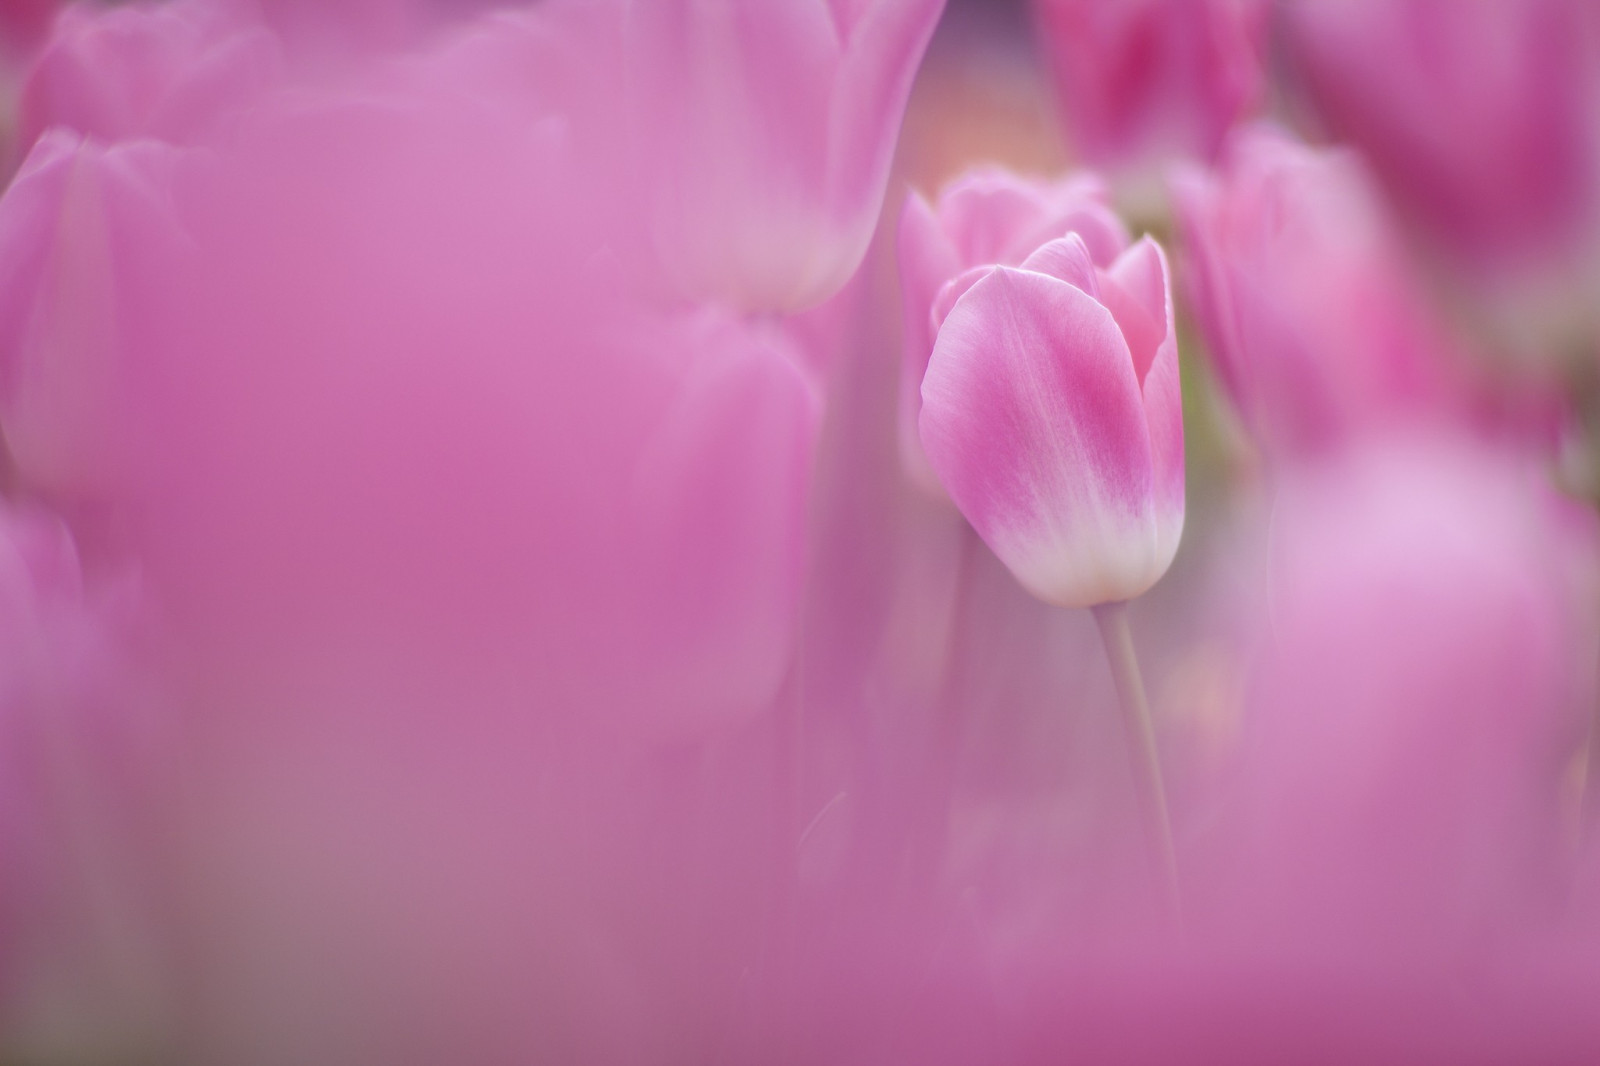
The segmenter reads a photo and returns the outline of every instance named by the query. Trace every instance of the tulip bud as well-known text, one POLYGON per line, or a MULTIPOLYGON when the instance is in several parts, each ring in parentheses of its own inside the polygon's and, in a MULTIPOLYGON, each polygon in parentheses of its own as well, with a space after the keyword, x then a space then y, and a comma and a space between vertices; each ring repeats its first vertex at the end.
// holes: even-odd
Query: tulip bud
POLYGON ((1178 360, 1167 264, 1159 245, 1145 237, 1104 270, 1097 268, 1085 240, 1074 234, 1043 245, 1020 266, 972 271, 948 285, 934 309, 939 332, 922 386, 921 436, 930 464, 975 530, 1031 593, 1057 606, 1084 607, 1130 599, 1143 593, 1166 571, 1176 551, 1184 520, 1183 434, 1178 360))
POLYGON ((934 343, 933 306, 943 287, 965 271, 988 265, 1017 266, 1041 244, 1074 232, 1083 238, 1097 267, 1108 267, 1127 246, 1129 238, 1122 223, 1108 206, 1103 184, 1092 175, 1082 174, 1053 182, 1028 180, 998 168, 975 170, 958 179, 941 194, 936 208, 914 192, 907 200, 901 215, 898 246, 903 314, 903 351, 900 405, 900 448, 905 469, 920 488, 939 499, 946 494, 924 455, 918 429, 922 383, 934 343))

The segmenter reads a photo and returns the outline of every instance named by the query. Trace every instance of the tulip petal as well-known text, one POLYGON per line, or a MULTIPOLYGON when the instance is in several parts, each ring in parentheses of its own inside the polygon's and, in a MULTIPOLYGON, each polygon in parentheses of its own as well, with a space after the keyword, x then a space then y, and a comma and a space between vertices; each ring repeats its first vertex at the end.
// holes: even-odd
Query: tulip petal
POLYGON ((1036 250, 1022 264, 1022 269, 1044 274, 1068 283, 1101 302, 1098 279, 1091 253, 1083 239, 1074 232, 1063 238, 1051 241, 1036 250))
POLYGON ((136 141, 107 148, 58 128, 42 137, 0 204, 0 413, 5 441, 20 474, 34 487, 65 494, 85 488, 121 457, 111 442, 116 419, 111 397, 129 335, 137 330, 144 296, 162 261, 183 249, 185 237, 168 195, 183 151, 155 141, 136 141))
MULTIPOLYGON (((1162 570, 1171 562, 1182 534, 1185 512, 1185 465, 1182 402, 1174 307, 1171 293, 1170 272, 1164 253, 1157 243, 1147 237, 1122 256, 1103 280, 1102 293, 1117 291, 1136 300, 1142 320, 1160 322, 1160 335, 1142 368, 1138 351, 1130 342, 1140 380, 1152 451, 1154 504, 1158 556, 1162 570)), ((1117 309, 1108 298, 1108 305, 1116 316, 1117 309)), ((1124 336, 1129 339, 1129 326, 1123 325, 1124 336)))
POLYGON ((1049 229, 1018 252, 1018 246, 1040 232, 1040 222, 1052 213, 1044 191, 1037 183, 1024 181, 1003 170, 983 168, 959 180, 944 193, 939 204, 939 222, 953 239, 964 262, 1014 265, 1033 248, 1051 237, 1061 235, 1051 217, 1049 229))
POLYGON ((897 254, 905 314, 903 374, 914 383, 920 383, 934 341, 928 327, 929 310, 945 281, 961 272, 961 261, 928 202, 914 191, 907 198, 902 210, 897 238, 897 254))
POLYGON ((833 89, 829 117, 829 189, 848 207, 876 215, 881 206, 889 167, 897 141, 898 123, 904 112, 918 67, 943 11, 945 0, 877 0, 852 5, 856 11, 833 89))
POLYGON ((1158 346, 1171 332, 1167 323, 1165 265, 1159 250, 1151 239, 1146 237, 1120 257, 1105 274, 1102 283, 1101 299, 1116 320, 1132 353, 1136 374, 1142 383, 1156 356, 1158 346))
POLYGON ((960 298, 980 280, 993 270, 994 266, 982 265, 964 271, 944 284, 934 299, 930 308, 928 326, 936 336, 951 311, 960 298))
POLYGON ((1151 440, 1129 350, 1109 312, 1081 290, 1056 278, 1030 271, 997 267, 960 298, 942 327, 923 384, 922 438, 928 457, 955 502, 983 538, 1031 593, 1059 606, 1088 606, 1137 596, 1160 576, 1149 508, 1152 477, 1151 440))
POLYGON ((897 254, 902 294, 902 361, 900 381, 899 434, 901 457, 907 471, 923 489, 939 497, 944 492, 923 455, 917 424, 921 405, 920 385, 933 347, 935 327, 930 326, 930 307, 945 280, 961 270, 956 252, 927 201, 914 191, 908 196, 902 210, 897 239, 897 254))

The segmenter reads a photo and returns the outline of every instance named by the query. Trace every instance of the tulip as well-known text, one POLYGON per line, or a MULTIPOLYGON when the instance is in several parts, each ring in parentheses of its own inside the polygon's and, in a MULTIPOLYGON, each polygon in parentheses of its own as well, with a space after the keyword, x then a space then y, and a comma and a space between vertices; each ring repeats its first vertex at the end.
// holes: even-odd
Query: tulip
POLYGON ((1580 233, 1594 210, 1596 132, 1600 111, 1591 78, 1598 62, 1595 28, 1585 0, 1485 0, 1464 4, 1441 0, 1309 0, 1284 6, 1286 37, 1312 104, 1330 130, 1360 147, 1402 207, 1456 252, 1491 261, 1556 248, 1580 233))
POLYGON ((151 138, 186 144, 204 134, 276 78, 282 60, 276 38, 247 14, 248 8, 219 0, 180 0, 159 5, 141 4, 105 9, 78 4, 63 11, 24 88, 20 108, 21 143, 28 147, 47 127, 64 126, 105 141, 151 138))
POLYGON ((1368 971, 1417 962, 1452 964, 1461 952, 1477 952, 1551 923, 1566 892, 1561 794, 1564 776, 1585 738, 1585 692, 1591 692, 1595 539, 1592 516, 1556 498, 1533 471, 1481 447, 1443 440, 1354 449, 1298 475, 1281 489, 1273 518, 1270 623, 1252 669, 1234 805, 1222 821, 1235 849, 1220 857, 1234 942, 1354 964, 1368 971))
POLYGON ((1176 551, 1184 520, 1183 437, 1176 342, 1165 255, 1152 239, 1141 239, 1106 269, 1097 268, 1084 240, 1075 234, 1046 243, 1017 267, 995 267, 969 275, 942 320, 922 386, 921 436, 930 464, 975 530, 1031 593, 1055 606, 1082 607, 1125 601, 1143 593, 1166 571, 1176 551))
POLYGON ((1031 594, 1058 607, 1093 607, 1115 678, 1147 830, 1173 919, 1182 920, 1172 837, 1154 733, 1124 606, 1160 579, 1175 555, 1184 520, 1183 427, 1175 330, 1167 264, 1159 245, 1145 237, 1104 269, 1097 267, 1084 239, 1074 233, 1042 245, 1018 267, 997 266, 968 271, 946 287, 932 312, 937 337, 922 384, 921 438, 929 463, 975 531, 1031 594))
POLYGON ((934 498, 944 498, 944 490, 923 454, 918 425, 921 408, 921 386, 934 344, 933 312, 942 292, 967 270, 994 265, 1017 266, 1042 243, 1074 232, 1083 238, 1097 267, 1107 268, 1129 244, 1125 226, 1109 208, 1103 184, 1088 174, 1049 182, 1028 180, 998 168, 976 170, 958 179, 942 192, 936 209, 913 191, 902 210, 897 241, 903 315, 903 340, 899 420, 901 461, 915 483, 934 498))
POLYGON ((151 140, 106 147, 59 128, 46 134, 35 146, 0 203, 0 417, 6 444, 25 486, 55 497, 80 499, 107 489, 122 456, 121 411, 115 399, 159 277, 184 250, 184 233, 170 194, 184 152, 151 140))
POLYGON ((677 292, 690 299, 719 300, 750 311, 796 311, 817 305, 843 287, 865 255, 880 213, 899 126, 917 68, 943 7, 943 0, 868 0, 851 4, 814 0, 751 4, 722 0, 618 0, 625 12, 626 99, 655 252, 677 292))
POLYGON ((1221 379, 1246 424, 1269 454, 1290 454, 1325 447, 1368 429, 1436 418, 1452 406, 1452 377, 1443 332, 1429 314, 1373 189, 1357 159, 1343 152, 1308 148, 1267 127, 1244 129, 1231 142, 1217 172, 1185 171, 1174 179, 1174 196, 1187 253, 1189 297, 1221 379))
POLYGON ((659 1061, 664 1042, 699 1059, 716 1055, 769 895, 766 838, 773 786, 764 738, 796 644, 820 396, 785 328, 707 307, 661 311, 632 302, 586 222, 608 205, 571 159, 517 107, 483 107, 488 81, 426 55, 339 85, 253 98, 204 149, 140 140, 109 144, 53 129, 0 204, 0 424, 16 448, 26 491, 93 504, 160 604, 161 666, 182 724, 185 795, 166 828, 193 878, 181 881, 183 963, 207 988, 194 1008, 217 1059, 403 1061, 339 1050, 421 1030, 443 1044, 478 1041, 514 1060, 624 1045, 613 1061, 659 1061), (721 771, 741 789, 717 818, 739 834, 707 844, 701 740, 709 735, 730 746, 721 771), (353 970, 317 963, 330 929, 353 970), (386 901, 371 923, 344 920, 360 899, 386 901), (331 1033, 319 1002, 347 1003, 331 1033), (450 972, 452 989, 405 976, 450 972))
POLYGON ((1034 0, 1035 18, 1057 82, 1059 101, 1079 155, 1092 165, 1123 169, 1179 156, 1211 159, 1231 125, 1253 109, 1261 96, 1266 6, 1261 0, 1135 0, 1103 4, 1090 0, 1034 0))

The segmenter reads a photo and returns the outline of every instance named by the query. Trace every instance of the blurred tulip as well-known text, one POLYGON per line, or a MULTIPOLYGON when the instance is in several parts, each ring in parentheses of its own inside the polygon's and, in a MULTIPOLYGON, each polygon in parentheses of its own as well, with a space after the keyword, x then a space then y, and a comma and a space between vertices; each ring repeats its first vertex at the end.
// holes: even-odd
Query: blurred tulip
POLYGON ((63 126, 107 142, 149 137, 179 143, 189 142, 274 79, 281 61, 276 39, 248 14, 250 8, 230 0, 180 0, 170 3, 103 8, 80 4, 65 9, 26 83, 21 103, 21 144, 30 145, 50 126, 63 126))
POLYGON ((1231 823, 1241 850, 1223 859, 1238 943, 1278 953, 1308 952, 1368 971, 1477 956, 1554 922, 1566 891, 1559 796, 1564 772, 1585 737, 1583 693, 1589 691, 1594 651, 1593 517, 1555 498, 1537 474, 1476 446, 1409 444, 1359 450, 1306 473, 1281 491, 1273 522, 1271 626, 1255 669, 1231 823))
POLYGON ((1594 218, 1600 98, 1594 75, 1600 64, 1600 33, 1587 0, 1480 0, 1465 4, 1444 0, 1304 0, 1282 6, 1287 37, 1312 103, 1333 132, 1359 146, 1405 211, 1460 251, 1491 261, 1568 245, 1594 218))
POLYGON ((941 193, 936 209, 914 191, 907 199, 901 214, 898 238, 898 257, 903 315, 903 353, 900 382, 899 437, 903 466, 920 488, 936 498, 945 499, 945 492, 924 456, 918 426, 921 404, 921 385, 934 344, 933 308, 944 287, 968 270, 989 265, 1017 266, 1045 242, 1076 232, 1085 241, 1096 267, 1107 268, 1128 245, 1127 230, 1108 206, 1104 187, 1095 177, 1085 174, 1050 182, 1025 179, 1000 168, 975 170, 956 180, 941 193))
POLYGON ((79 499, 108 489, 123 452, 121 411, 113 401, 152 302, 153 290, 184 248, 185 235, 174 208, 171 188, 183 151, 154 141, 136 141, 109 148, 57 128, 40 139, 0 201, 0 426, 22 482, 31 490, 59 498, 79 499))
POLYGON ((1343 153, 1308 148, 1267 127, 1242 130, 1231 142, 1218 172, 1188 170, 1174 180, 1174 193, 1186 251, 1188 294, 1222 381, 1255 438, 1273 454, 1296 453, 1346 439, 1360 429, 1436 418, 1451 405, 1452 383, 1447 350, 1437 323, 1431 320, 1373 190, 1356 159, 1343 153))
POLYGON ((501 656, 519 679, 563 693, 547 713, 645 723, 744 715, 764 706, 785 672, 798 586, 817 395, 791 342, 773 327, 748 325, 711 310, 658 317, 624 301, 603 257, 573 272, 588 250, 583 183, 553 186, 549 176, 564 160, 513 115, 477 110, 433 87, 391 90, 379 110, 360 95, 264 102, 181 190, 188 255, 163 269, 159 291, 143 299, 149 332, 116 335, 137 345, 138 366, 112 394, 130 426, 120 489, 134 497, 149 567, 195 635, 265 649, 278 637, 305 651, 305 611, 342 633, 420 643, 451 670, 468 631, 482 627, 470 653, 501 656), (318 608, 337 586, 339 610, 318 608))
POLYGON ((0 62, 11 62, 25 57, 48 30, 50 22, 61 0, 11 0, 0 9, 0 62))
POLYGON ((1262 64, 1267 8, 1263 0, 1126 0, 1112 4, 1087 0, 1033 0, 1037 24, 1056 79, 1058 98, 1078 154, 1090 165, 1124 171, 1176 157, 1213 158, 1230 126, 1256 107, 1263 88, 1262 64))
POLYGON ((1165 255, 1148 237, 1133 245, 1105 270, 1097 268, 1085 240, 1075 234, 1044 244, 1017 268, 995 267, 970 271, 945 288, 933 311, 938 333, 922 387, 921 436, 930 464, 972 526, 1031 593, 1057 606, 1084 607, 1136 598, 1162 576, 1176 552, 1184 517, 1183 429, 1176 340, 1165 255))
POLYGON ((719 300, 749 311, 793 311, 815 306, 842 288, 860 264, 878 221, 899 127, 916 71, 945 0, 812 0, 751 4, 725 0, 613 0, 623 7, 625 80, 632 135, 639 154, 633 172, 643 181, 655 251, 678 292, 691 299, 719 300))
POLYGON ((139 141, 103 148, 62 131, 48 133, 0 213, 15 256, 6 333, 22 338, 17 364, 45 384, 12 391, 1 417, 7 433, 30 429, 38 480, 109 505, 162 613, 163 659, 184 724, 188 803, 174 817, 182 858, 202 872, 178 883, 185 965, 201 993, 190 1007, 217 1059, 410 1061, 335 1052, 363 1041, 468 1034, 520 1061, 551 1046, 624 1044, 635 1061, 681 1027, 704 1045, 739 979, 744 932, 766 904, 767 856, 742 823, 767 827, 765 783, 726 814, 741 834, 697 867, 699 822, 653 809, 663 793, 695 811, 698 756, 682 769, 661 753, 763 729, 792 666, 820 401, 798 348, 776 322, 747 322, 714 307, 660 313, 631 303, 587 225, 597 190, 565 170, 578 164, 515 109, 484 108, 472 90, 446 92, 444 69, 412 80, 385 68, 349 87, 263 94, 201 150, 139 141), (352 965, 329 970, 304 950, 337 927, 352 965), (605 1021, 639 1003, 679 1006, 635 1015, 636 1039, 605 1021), (546 1003, 537 1038, 522 1030, 529 1001, 546 1003), (362 899, 387 901, 357 923, 346 909, 362 899), (327 1001, 351 1007, 319 1029, 327 1001))

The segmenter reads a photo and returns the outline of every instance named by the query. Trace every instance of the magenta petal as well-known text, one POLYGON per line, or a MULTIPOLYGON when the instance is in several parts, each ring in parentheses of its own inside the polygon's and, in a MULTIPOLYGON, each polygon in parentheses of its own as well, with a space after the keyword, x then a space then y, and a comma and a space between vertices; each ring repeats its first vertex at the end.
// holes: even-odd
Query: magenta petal
POLYGON ((1150 435, 1129 351, 1110 313, 1082 291, 1058 279, 1032 272, 998 267, 976 284, 955 305, 940 332, 923 386, 922 438, 928 457, 959 509, 1024 586, 1044 600, 1062 606, 1085 606, 1131 598, 1147 589, 1162 573, 1150 505, 1153 472, 1150 435))

